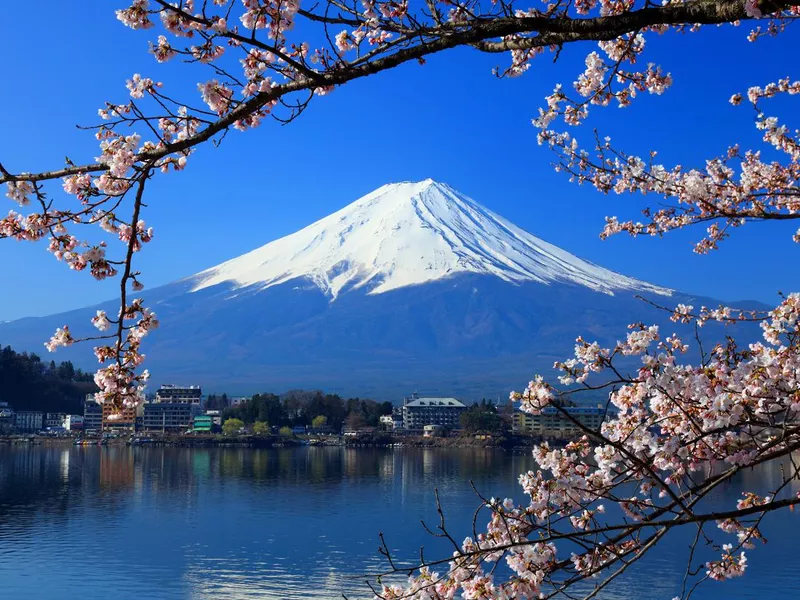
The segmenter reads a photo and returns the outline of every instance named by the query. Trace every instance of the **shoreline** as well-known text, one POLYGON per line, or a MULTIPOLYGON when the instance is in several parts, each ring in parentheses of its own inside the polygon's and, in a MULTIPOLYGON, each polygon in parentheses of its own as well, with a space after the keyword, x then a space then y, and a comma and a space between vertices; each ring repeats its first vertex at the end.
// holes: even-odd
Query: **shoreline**
MULTIPOLYGON (((265 448, 318 447, 447 448, 528 449, 542 441, 540 437, 520 436, 478 438, 471 436, 445 437, 425 437, 383 434, 374 434, 362 436, 335 436, 315 437, 309 436, 286 438, 272 435, 266 436, 247 435, 243 436, 158 434, 146 437, 123 436, 104 439, 97 438, 57 437, 30 435, 12 435, 0 436, 0 446, 14 446, 77 447, 108 446, 206 448, 265 448)), ((553 439, 554 444, 567 441, 553 439)))

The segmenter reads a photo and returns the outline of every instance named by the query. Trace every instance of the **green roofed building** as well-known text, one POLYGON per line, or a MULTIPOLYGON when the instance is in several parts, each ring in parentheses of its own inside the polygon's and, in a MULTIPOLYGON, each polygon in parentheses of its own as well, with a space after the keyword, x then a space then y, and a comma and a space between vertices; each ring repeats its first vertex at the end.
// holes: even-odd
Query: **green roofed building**
POLYGON ((212 416, 208 415, 195 415, 193 423, 193 430, 197 432, 211 432, 213 424, 213 420, 212 416))

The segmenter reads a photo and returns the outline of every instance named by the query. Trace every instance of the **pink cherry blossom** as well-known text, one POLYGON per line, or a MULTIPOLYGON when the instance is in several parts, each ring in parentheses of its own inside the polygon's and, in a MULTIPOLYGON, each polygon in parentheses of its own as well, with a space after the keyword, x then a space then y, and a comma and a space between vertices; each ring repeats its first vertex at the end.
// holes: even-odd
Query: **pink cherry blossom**
POLYGON ((231 100, 233 93, 231 89, 215 80, 210 81, 202 84, 198 84, 198 88, 202 95, 204 102, 208 105, 211 110, 217 112, 220 116, 226 113, 230 110, 231 100))
POLYGON ((73 344, 74 341, 67 325, 62 328, 58 328, 55 333, 45 345, 45 346, 49 352, 55 352, 58 347, 65 347, 73 344))
POLYGON ((116 11, 117 18, 125 25, 133 29, 148 29, 153 27, 153 24, 149 17, 148 11, 149 9, 149 0, 133 0, 131 6, 126 9, 116 11))
POLYGON ((154 83, 152 79, 144 77, 137 73, 133 75, 131 79, 127 81, 127 87, 129 90, 132 98, 143 98, 146 92, 149 93, 154 93, 154 89, 161 86, 161 83, 154 83))
POLYGON ((17 203, 21 206, 25 206, 29 204, 30 200, 30 196, 34 193, 34 188, 32 184, 26 181, 11 181, 6 184, 7 186, 6 196, 17 203))
POLYGON ((96 316, 92 318, 92 323, 98 330, 102 331, 106 331, 111 327, 111 323, 108 319, 105 311, 101 310, 98 310, 96 316))

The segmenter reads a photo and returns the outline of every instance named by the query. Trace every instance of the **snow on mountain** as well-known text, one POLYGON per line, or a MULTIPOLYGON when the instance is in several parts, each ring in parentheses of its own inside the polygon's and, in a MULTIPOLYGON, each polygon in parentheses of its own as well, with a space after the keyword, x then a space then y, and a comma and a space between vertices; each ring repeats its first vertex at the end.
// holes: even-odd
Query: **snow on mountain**
POLYGON ((372 295, 462 274, 493 275, 506 282, 571 283, 611 295, 622 290, 670 295, 672 291, 610 271, 579 258, 528 233, 445 184, 429 180, 386 184, 340 210, 299 231, 189 278, 193 283, 193 292, 223 283, 237 287, 254 286, 264 289, 298 278, 308 278, 334 301, 343 290, 362 288, 372 295))

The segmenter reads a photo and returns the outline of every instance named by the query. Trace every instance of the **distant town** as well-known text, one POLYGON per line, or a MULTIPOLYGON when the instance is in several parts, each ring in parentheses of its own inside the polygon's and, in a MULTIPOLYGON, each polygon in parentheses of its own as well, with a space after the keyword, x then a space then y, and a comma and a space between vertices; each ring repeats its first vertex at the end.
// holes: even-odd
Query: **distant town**
POLYGON ((404 399, 402 405, 355 398, 345 400, 336 395, 315 391, 294 391, 283 395, 259 394, 249 397, 229 397, 225 394, 204 396, 200 385, 162 385, 151 398, 143 396, 137 408, 126 408, 121 412, 110 405, 98 402, 92 393, 85 396, 82 414, 15 409, 10 402, 0 402, 0 434, 29 436, 70 437, 85 439, 131 436, 140 438, 149 434, 177 436, 216 436, 222 438, 241 436, 277 436, 283 438, 310 436, 357 438, 379 435, 397 437, 423 437, 427 438, 468 437, 485 440, 507 436, 526 436, 539 438, 568 439, 598 430, 605 417, 605 409, 602 405, 562 406, 562 410, 549 408, 539 415, 531 415, 513 408, 511 404, 499 406, 485 400, 469 406, 454 397, 427 397, 415 393, 404 399))

